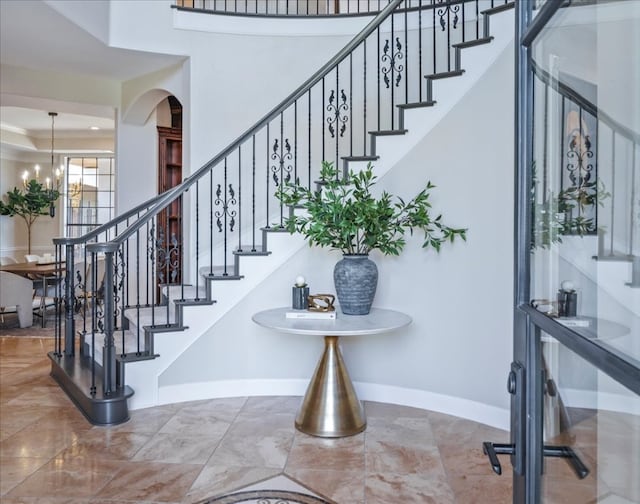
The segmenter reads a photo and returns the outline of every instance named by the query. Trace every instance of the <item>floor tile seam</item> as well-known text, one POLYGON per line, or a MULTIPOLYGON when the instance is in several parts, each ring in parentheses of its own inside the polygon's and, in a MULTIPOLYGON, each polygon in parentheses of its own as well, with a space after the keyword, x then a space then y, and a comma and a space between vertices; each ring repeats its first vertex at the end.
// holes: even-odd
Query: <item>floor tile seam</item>
MULTIPOLYGON (((21 484, 28 478, 34 474, 43 467, 49 463, 52 459, 48 459, 47 461, 38 467, 32 472, 17 482, 6 491, 4 493, 0 493, 0 497, 5 497, 11 491, 19 485, 21 484)), ((10 457, 13 458, 35 458, 33 457, 10 457)), ((3 459, 6 457, 2 457, 3 459)))
MULTIPOLYGON (((282 474, 294 482, 311 492, 328 501, 333 504, 342 504, 335 501, 328 496, 322 492, 318 490, 313 488, 311 485, 304 483, 299 480, 294 476, 288 473, 286 469, 285 469, 282 474)), ((344 472, 342 471, 334 471, 337 472, 344 472)), ((309 470, 307 469, 300 469, 303 470, 309 470)), ((317 471, 322 471, 321 469, 317 471)))
POLYGON ((458 502, 456 490, 452 484, 452 475, 455 476, 451 471, 449 467, 445 462, 442 455, 439 445, 438 447, 439 459, 443 467, 445 476, 447 483, 451 490, 455 498, 456 502, 458 502))
MULTIPOLYGON (((91 495, 91 498, 99 498, 99 494, 121 473, 128 468, 123 467, 114 472, 112 476, 102 485, 98 491, 91 495)), ((119 498, 114 499, 108 498, 104 498, 103 501, 121 501, 139 504, 144 503, 153 503, 157 502, 160 504, 166 504, 166 502, 160 501, 149 501, 131 500, 119 498)), ((204 466, 204 464, 191 483, 188 489, 185 490, 185 494, 181 497, 180 501, 184 501, 189 491, 201 473, 204 466)), ((183 466, 187 465, 196 467, 200 464, 171 463, 159 462, 164 465, 170 465, 183 466)), ((128 460, 123 462, 137 464, 141 464, 145 461, 140 462, 128 460)), ((156 463, 155 461, 150 463, 156 463)))
POLYGON ((283 467, 283 474, 286 470, 287 466, 288 466, 290 457, 296 443, 297 436, 297 432, 298 432, 294 424, 293 433, 290 443, 289 444, 283 467))
MULTIPOLYGON (((233 494, 233 493, 241 491, 245 488, 263 483, 264 482, 279 476, 283 476, 290 477, 284 474, 284 470, 282 470, 274 475, 262 478, 258 480, 248 483, 242 484, 242 486, 234 487, 219 493, 215 493, 209 496, 204 499, 200 499, 194 502, 201 502, 206 499, 209 499, 213 497, 217 497, 221 495, 233 494)), ((192 489, 193 489, 193 485, 197 480, 200 476, 200 473, 187 492, 187 496, 192 489)), ((246 469, 246 466, 227 466, 230 468, 239 468, 246 469)), ((256 468, 260 468, 257 465, 256 468)))
MULTIPOLYGON (((220 438, 211 452, 209 456, 203 465, 203 468, 208 466, 212 458, 220 447, 223 441, 228 434, 235 421, 239 412, 242 408, 240 408, 238 412, 235 416, 233 421, 229 423, 224 433, 220 438)), ((246 396, 245 401, 243 408, 247 401, 249 399, 246 396)))

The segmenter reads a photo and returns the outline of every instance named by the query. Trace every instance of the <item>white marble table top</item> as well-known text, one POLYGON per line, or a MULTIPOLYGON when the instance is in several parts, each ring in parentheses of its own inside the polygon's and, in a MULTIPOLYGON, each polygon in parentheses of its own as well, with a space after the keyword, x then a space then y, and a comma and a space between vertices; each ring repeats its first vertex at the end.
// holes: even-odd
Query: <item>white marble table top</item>
POLYGON ((409 325, 412 321, 411 317, 398 311, 376 308, 372 308, 368 315, 343 315, 338 309, 336 319, 332 320, 300 319, 289 319, 284 315, 292 309, 287 307, 264 310, 253 315, 252 320, 257 324, 263 327, 287 333, 311 335, 338 336, 351 336, 368 335, 389 332, 409 325))

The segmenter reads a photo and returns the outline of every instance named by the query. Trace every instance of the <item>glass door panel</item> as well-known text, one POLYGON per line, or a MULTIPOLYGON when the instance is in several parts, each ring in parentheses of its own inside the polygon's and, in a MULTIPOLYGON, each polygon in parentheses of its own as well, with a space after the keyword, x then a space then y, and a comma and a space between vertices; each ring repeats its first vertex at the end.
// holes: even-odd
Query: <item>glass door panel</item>
POLYGON ((533 142, 531 168, 532 177, 531 304, 562 324, 574 328, 576 332, 625 357, 636 366, 640 363, 640 266, 640 115, 640 97, 622 90, 640 89, 640 2, 608 2, 574 3, 558 10, 532 44, 530 50, 533 79, 533 142))
POLYGON ((590 503, 623 504, 640 502, 640 397, 616 382, 546 333, 542 333, 542 366, 545 379, 543 406, 544 411, 543 434, 544 443, 547 453, 549 447, 566 447, 584 466, 589 472, 581 479, 569 459, 547 456, 543 460, 542 496, 545 503, 590 503))
POLYGON ((508 385, 512 398, 511 444, 496 453, 511 453, 514 470, 514 503, 592 503, 621 504, 640 502, 640 254, 640 93, 640 0, 609 0, 529 2, 522 0, 516 4, 517 71, 516 96, 517 240, 514 327, 514 359, 508 385))

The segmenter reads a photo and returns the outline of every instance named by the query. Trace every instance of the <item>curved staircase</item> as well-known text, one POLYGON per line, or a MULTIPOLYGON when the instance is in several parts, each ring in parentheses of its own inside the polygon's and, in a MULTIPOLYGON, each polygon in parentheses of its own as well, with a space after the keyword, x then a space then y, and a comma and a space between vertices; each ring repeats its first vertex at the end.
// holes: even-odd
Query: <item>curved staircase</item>
MULTIPOLYGON (((513 39, 512 2, 484 10, 475 21, 476 37, 450 44, 445 50, 449 61, 442 69, 433 61, 436 72, 422 74, 419 85, 405 84, 404 96, 394 95, 394 83, 407 78, 408 52, 403 66, 391 61, 387 72, 392 78, 388 87, 378 78, 377 89, 380 106, 374 108, 366 93, 374 77, 367 78, 367 41, 376 36, 382 56, 393 55, 379 39, 404 41, 422 34, 399 29, 412 26, 406 17, 416 12, 402 9, 404 0, 394 0, 341 52, 235 142, 175 188, 143 204, 79 240, 57 239, 57 257, 67 259, 66 290, 59 295, 67 300, 65 313, 58 313, 56 350, 50 354, 52 374, 93 424, 111 424, 128 420, 128 410, 159 404, 159 375, 202 335, 306 244, 301 237, 288 234, 282 226, 292 209, 278 207, 271 195, 286 181, 312 185, 317 172, 311 151, 321 144, 322 155, 340 163, 345 173, 373 161, 380 179, 430 132, 476 83, 513 39), (96 262, 99 256, 106 258, 105 301, 84 309, 81 321, 73 320, 74 251, 79 243, 84 244, 86 263, 96 262), (185 244, 162 238, 155 227, 158 214, 178 201, 183 214, 192 218, 190 241, 185 244), (353 72, 343 88, 338 78, 345 62, 352 67, 357 58, 364 60, 364 97, 356 104, 353 72), (319 129, 312 125, 311 110, 317 99, 314 89, 321 86, 323 96, 328 99, 319 129), (178 282, 167 284, 173 264, 158 258, 170 257, 177 248, 183 256, 178 282), (351 146, 341 134, 341 124, 355 125, 362 116, 362 141, 351 139, 351 146), (268 162, 258 181, 256 165, 265 164, 255 152, 264 135, 268 141, 268 162), (338 97, 349 86, 351 99, 346 109, 340 109, 348 100, 338 97), (377 113, 377 129, 370 129, 366 119, 377 113), (250 185, 253 192, 241 193, 241 184, 250 185), (308 150, 308 167, 302 162, 305 146, 308 150), (261 186, 267 196, 263 199, 254 188, 261 186), (355 51, 364 44, 363 56, 355 56, 355 51), (390 98, 391 111, 381 111, 390 98), (384 22, 391 22, 390 28, 380 29, 384 22), (204 199, 211 203, 203 209, 200 205, 204 199), (248 215, 241 210, 248 207, 253 209, 248 215), (340 110, 350 110, 348 118, 340 110)), ((432 4, 433 24, 434 41, 437 27, 435 8, 432 4)))

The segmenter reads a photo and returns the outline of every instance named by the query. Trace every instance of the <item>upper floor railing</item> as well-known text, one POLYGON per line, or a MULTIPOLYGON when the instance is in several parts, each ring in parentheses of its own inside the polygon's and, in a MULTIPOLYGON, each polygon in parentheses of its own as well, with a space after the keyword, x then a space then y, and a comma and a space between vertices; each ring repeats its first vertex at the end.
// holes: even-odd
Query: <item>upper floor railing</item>
MULTIPOLYGON (((175 6, 182 9, 221 14, 262 16, 305 17, 360 15, 376 14, 389 4, 390 0, 175 0, 175 6)), ((405 0, 402 8, 419 9, 430 6, 446 9, 450 6, 459 5, 459 1, 443 0, 405 0)), ((482 2, 486 8, 504 4, 506 0, 487 0, 482 2)))

